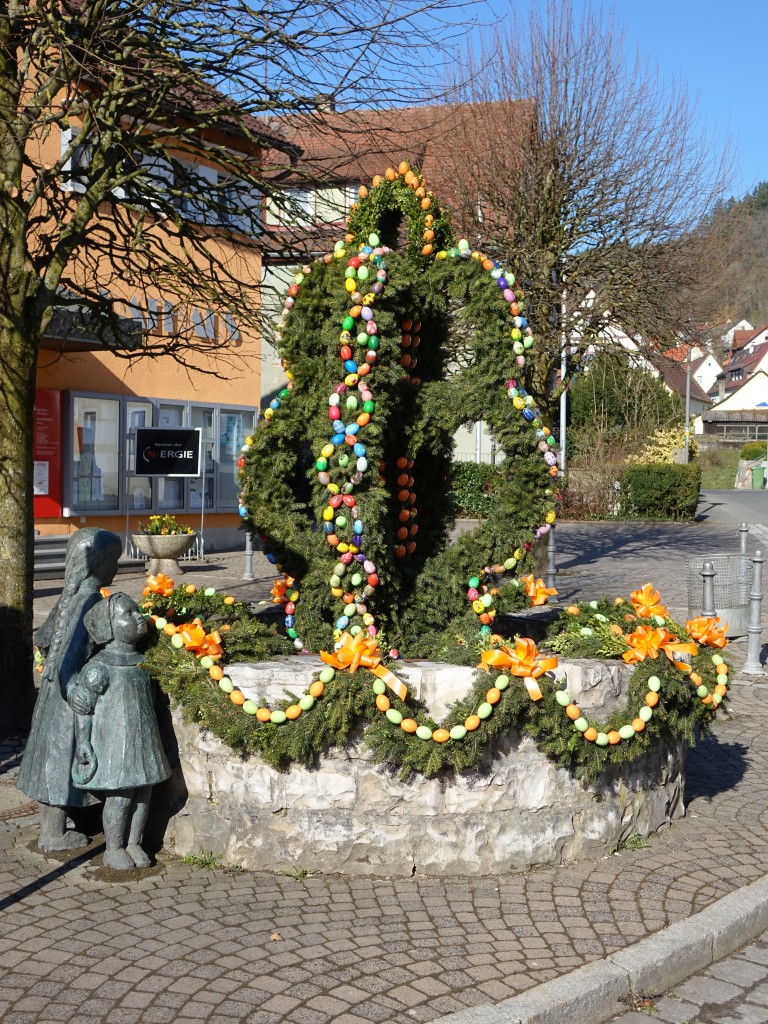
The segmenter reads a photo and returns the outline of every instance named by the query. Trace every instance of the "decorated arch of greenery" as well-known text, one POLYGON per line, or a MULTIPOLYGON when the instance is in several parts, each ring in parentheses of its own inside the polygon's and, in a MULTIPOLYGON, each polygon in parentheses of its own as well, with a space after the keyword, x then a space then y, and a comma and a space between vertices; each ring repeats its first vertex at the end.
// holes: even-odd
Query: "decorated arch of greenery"
POLYGON ((328 254, 297 272, 286 298, 277 339, 287 380, 241 455, 241 517, 258 534, 278 574, 272 594, 284 613, 284 637, 268 630, 233 598, 176 586, 164 578, 149 580, 145 606, 161 638, 148 654, 148 667, 191 717, 242 752, 259 751, 271 764, 310 763, 331 746, 345 743, 366 722, 365 739, 377 758, 409 772, 461 771, 479 763, 490 738, 515 728, 535 737, 548 756, 585 779, 640 756, 656 741, 671 741, 707 730, 728 689, 724 634, 715 619, 676 624, 649 583, 629 596, 567 608, 550 630, 545 654, 525 637, 508 644, 494 629, 498 612, 545 601, 552 592, 533 573, 532 546, 554 523, 558 471, 550 432, 524 387, 526 355, 536 343, 515 274, 451 235, 449 218, 416 172, 403 163, 362 188, 345 235, 328 254), (483 420, 504 460, 488 517, 475 529, 451 540, 455 512, 449 480, 454 434, 459 426, 483 420), (634 666, 626 707, 601 723, 590 718, 549 674, 559 654, 619 658, 634 666), (305 693, 291 694, 272 708, 245 697, 225 672, 227 662, 262 659, 290 651, 319 651, 324 664, 305 693), (414 702, 397 675, 397 648, 407 657, 429 657, 482 667, 472 689, 440 724, 414 702))

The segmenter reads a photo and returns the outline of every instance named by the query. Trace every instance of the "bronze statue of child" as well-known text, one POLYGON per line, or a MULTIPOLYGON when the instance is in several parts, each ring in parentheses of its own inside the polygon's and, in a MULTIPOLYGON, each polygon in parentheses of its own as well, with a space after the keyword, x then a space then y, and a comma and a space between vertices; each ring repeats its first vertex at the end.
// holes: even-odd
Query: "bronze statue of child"
POLYGON ((102 601, 100 589, 109 585, 115 576, 121 551, 121 539, 114 533, 94 527, 86 527, 76 532, 68 541, 63 591, 55 607, 35 636, 35 641, 46 657, 30 733, 19 774, 17 787, 40 804, 40 848, 44 850, 65 850, 85 846, 89 840, 85 834, 67 829, 67 811, 96 801, 88 793, 75 787, 71 778, 71 767, 75 749, 75 713, 87 708, 87 701, 74 684, 77 674, 96 649, 84 626, 84 618, 89 609, 102 601))
POLYGON ((75 787, 104 796, 103 823, 106 846, 104 865, 116 871, 150 866, 150 860, 140 845, 148 813, 152 786, 168 778, 172 774, 161 743, 155 712, 151 677, 139 666, 143 656, 137 648, 147 631, 146 621, 133 600, 124 594, 115 594, 101 601, 89 610, 85 617, 85 626, 94 643, 106 645, 81 669, 75 684, 79 692, 88 695, 89 713, 78 713, 76 727, 77 744, 71 771, 75 787))

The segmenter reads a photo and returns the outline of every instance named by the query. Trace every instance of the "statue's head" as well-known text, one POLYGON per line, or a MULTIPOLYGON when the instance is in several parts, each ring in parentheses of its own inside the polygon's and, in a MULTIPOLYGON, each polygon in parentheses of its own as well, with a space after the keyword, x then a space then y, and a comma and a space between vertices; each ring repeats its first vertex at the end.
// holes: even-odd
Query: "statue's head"
POLYGON ((95 527, 84 527, 71 537, 67 546, 65 577, 67 583, 76 587, 89 578, 93 578, 102 586, 108 586, 114 578, 122 548, 121 540, 115 533, 95 527))

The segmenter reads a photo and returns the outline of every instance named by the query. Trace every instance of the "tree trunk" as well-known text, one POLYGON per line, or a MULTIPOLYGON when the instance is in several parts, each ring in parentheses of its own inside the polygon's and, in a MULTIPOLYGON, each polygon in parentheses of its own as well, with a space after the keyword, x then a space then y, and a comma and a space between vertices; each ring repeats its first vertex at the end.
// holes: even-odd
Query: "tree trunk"
POLYGON ((0 326, 0 566, 0 635, 3 639, 3 667, 0 676, 0 734, 11 734, 25 731, 29 724, 34 703, 32 626, 33 620, 33 490, 32 457, 36 356, 36 346, 30 334, 14 326, 0 326))

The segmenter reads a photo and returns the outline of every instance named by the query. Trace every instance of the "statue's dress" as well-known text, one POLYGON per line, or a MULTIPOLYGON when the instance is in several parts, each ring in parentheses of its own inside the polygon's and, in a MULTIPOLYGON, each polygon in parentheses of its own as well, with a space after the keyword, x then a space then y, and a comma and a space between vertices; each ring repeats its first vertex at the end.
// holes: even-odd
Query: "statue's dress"
POLYGON ((136 651, 120 652, 108 646, 93 657, 80 674, 79 682, 87 689, 97 693, 107 686, 96 699, 91 730, 91 742, 97 762, 96 773, 83 789, 98 791, 128 790, 153 785, 168 778, 171 772, 161 741, 154 707, 152 679, 138 664, 144 656, 136 651))
POLYGON ((35 641, 42 651, 48 654, 34 711, 30 734, 19 773, 17 785, 28 796, 44 804, 66 807, 78 807, 93 802, 87 793, 75 787, 70 776, 75 749, 75 716, 66 699, 67 686, 97 648, 89 636, 83 622, 86 612, 101 599, 98 580, 87 578, 73 595, 59 601, 35 636, 35 641))

